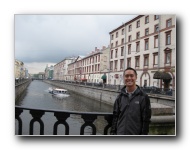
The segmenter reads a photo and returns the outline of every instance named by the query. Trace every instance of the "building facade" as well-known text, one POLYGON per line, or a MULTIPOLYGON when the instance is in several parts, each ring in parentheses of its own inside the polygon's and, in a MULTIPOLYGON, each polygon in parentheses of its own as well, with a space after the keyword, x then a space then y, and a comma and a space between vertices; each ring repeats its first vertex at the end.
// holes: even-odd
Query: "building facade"
POLYGON ((25 72, 24 63, 21 61, 15 59, 14 71, 15 75, 15 79, 20 79, 25 78, 25 72))
POLYGON ((54 68, 52 64, 49 68, 48 66, 48 64, 45 69, 45 79, 53 79, 53 76, 54 68))
POLYGON ((127 22, 110 32, 110 43, 111 47, 110 52, 110 67, 108 79, 109 84, 123 85, 123 72, 127 67, 131 67, 137 70, 138 75, 137 84, 141 86, 156 86, 162 88, 175 88, 176 52, 176 15, 140 15, 127 22))
POLYGON ((55 65, 54 66, 53 79, 58 80, 69 80, 68 77, 68 64, 69 64, 75 61, 76 58, 72 57, 67 57, 69 58, 66 58, 60 62, 55 65))
POLYGON ((97 46, 94 51, 93 51, 87 56, 78 56, 72 63, 68 64, 68 73, 65 73, 65 80, 73 81, 88 82, 90 82, 97 83, 102 82, 101 76, 107 73, 108 73, 109 67, 109 47, 107 47, 103 46, 102 49, 98 49, 97 46))

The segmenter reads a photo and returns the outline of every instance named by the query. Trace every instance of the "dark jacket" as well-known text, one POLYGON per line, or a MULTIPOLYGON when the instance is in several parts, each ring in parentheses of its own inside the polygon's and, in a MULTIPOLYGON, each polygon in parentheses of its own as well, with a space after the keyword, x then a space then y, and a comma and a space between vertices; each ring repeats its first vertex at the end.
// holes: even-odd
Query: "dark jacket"
POLYGON ((150 100, 147 94, 145 93, 137 86, 137 88, 130 98, 129 97, 128 93, 126 93, 126 86, 124 86, 121 90, 121 92, 116 99, 115 103, 114 104, 113 115, 113 119, 112 126, 110 134, 125 135, 147 135, 149 131, 149 126, 151 115, 151 111, 150 100))

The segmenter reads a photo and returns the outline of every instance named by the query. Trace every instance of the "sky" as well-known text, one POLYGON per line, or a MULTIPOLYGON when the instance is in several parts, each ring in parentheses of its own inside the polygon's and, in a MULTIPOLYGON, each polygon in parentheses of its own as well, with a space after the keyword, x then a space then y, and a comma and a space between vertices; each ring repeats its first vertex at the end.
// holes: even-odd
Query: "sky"
POLYGON ((15 34, 15 58, 23 62, 31 74, 45 71, 46 64, 47 66, 54 65, 62 60, 67 57, 77 56, 80 55, 85 56, 95 49, 96 47, 100 49, 104 46, 108 47, 110 39, 109 36, 109 32, 110 32, 124 23, 128 21, 137 16, 137 15, 87 15, 66 15, 62 14, 58 15, 43 15, 37 14, 35 15, 17 14, 14 16, 15 34))

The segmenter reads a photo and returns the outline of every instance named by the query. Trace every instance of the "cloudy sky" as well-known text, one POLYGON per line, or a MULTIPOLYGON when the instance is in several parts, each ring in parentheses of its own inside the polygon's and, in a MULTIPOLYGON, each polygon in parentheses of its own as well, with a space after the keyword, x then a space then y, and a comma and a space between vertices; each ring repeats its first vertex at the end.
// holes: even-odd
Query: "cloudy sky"
POLYGON ((17 59, 24 62, 26 69, 27 67, 30 73, 36 73, 44 71, 46 65, 53 65, 59 62, 65 58, 65 57, 81 55, 85 56, 86 55, 95 49, 95 47, 100 48, 103 46, 109 46, 109 32, 138 15, 15 15, 15 59, 17 59))

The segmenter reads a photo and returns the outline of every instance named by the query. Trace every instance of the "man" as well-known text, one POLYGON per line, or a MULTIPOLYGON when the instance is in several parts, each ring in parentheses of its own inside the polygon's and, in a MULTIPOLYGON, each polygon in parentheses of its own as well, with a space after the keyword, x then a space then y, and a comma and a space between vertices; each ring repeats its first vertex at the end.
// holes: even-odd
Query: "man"
POLYGON ((121 92, 116 99, 113 110, 113 119, 112 126, 110 134, 113 135, 147 135, 149 131, 149 126, 151 115, 151 111, 150 100, 147 94, 142 91, 136 83, 137 77, 137 73, 135 69, 131 68, 127 68, 124 72, 124 82, 125 86, 121 89, 121 92))

